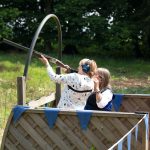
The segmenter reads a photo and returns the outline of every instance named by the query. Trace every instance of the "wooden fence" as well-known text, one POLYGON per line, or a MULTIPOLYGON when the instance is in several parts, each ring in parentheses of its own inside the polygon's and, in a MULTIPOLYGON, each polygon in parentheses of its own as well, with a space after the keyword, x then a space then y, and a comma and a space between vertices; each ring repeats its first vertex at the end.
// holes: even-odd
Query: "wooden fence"
MULTIPOLYGON (((150 112, 150 94, 121 94, 115 93, 116 98, 113 101, 113 111, 130 112, 144 111, 145 113, 145 111, 150 112), (116 103, 116 109, 114 108, 115 106, 116 103)), ((50 95, 46 97, 47 96, 42 97, 38 100, 33 100, 28 103, 28 107, 29 106, 33 108, 42 106, 47 104, 48 103, 53 103, 55 100, 55 93, 51 93, 50 95)), ((53 104, 52 107, 55 107, 53 104)))
MULTIPOLYGON (((136 113, 140 112, 141 114, 142 110, 144 112, 150 112, 150 95, 148 94, 119 94, 121 100, 120 101, 120 102, 117 107, 118 111, 119 111, 122 112, 138 112, 136 113)), ((55 93, 52 93, 48 96, 44 96, 42 97, 38 100, 33 100, 28 103, 28 106, 32 107, 30 108, 35 108, 40 106, 44 106, 48 104, 46 103, 53 103, 55 100, 55 93)), ((53 107, 54 105, 52 104, 51 106, 53 107)), ((1 118, 1 121, 3 121, 2 119, 4 118, 1 118)), ((117 111, 117 110, 114 109, 114 111, 117 111)), ((5 120, 7 119, 5 116, 5 120)), ((48 106, 50 106, 49 104, 48 106)))
POLYGON ((21 106, 17 106, 12 112, 7 123, 3 137, 1 148, 1 150, 11 150, 15 149, 20 150, 24 149, 41 150, 80 150, 84 149, 89 150, 104 150, 108 149, 110 150, 114 150, 119 148, 119 150, 123 149, 125 150, 129 149, 144 150, 148 150, 148 113, 131 113, 111 112, 89 111, 66 111, 54 108, 33 109, 26 107, 21 106), (18 114, 19 111, 22 114, 18 114))
POLYGON ((119 108, 119 111, 126 112, 131 112, 142 111, 146 111, 150 113, 150 94, 125 94, 123 95, 122 93, 122 100, 121 104, 119 108))

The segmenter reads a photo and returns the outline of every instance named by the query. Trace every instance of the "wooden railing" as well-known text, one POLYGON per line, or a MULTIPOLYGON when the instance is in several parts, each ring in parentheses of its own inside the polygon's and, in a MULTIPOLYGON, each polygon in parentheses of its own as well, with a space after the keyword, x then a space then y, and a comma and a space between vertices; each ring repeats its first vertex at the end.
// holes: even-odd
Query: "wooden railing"
MULTIPOLYGON (((150 94, 123 94, 122 100, 121 103, 119 110, 121 112, 134 112, 141 111, 139 112, 143 111, 146 112, 144 111, 150 112, 150 94)), ((48 103, 53 103, 55 100, 55 93, 52 93, 48 96, 44 96, 42 97, 38 100, 33 100, 28 103, 28 105, 34 108, 35 107, 40 107, 46 105, 48 103)), ((51 104, 52 107, 55 107, 55 105, 51 104)))
POLYGON ((19 112, 18 107, 16 105, 17 110, 13 110, 8 120, 3 137, 1 148, 1 150, 8 149, 41 149, 47 150, 51 149, 66 150, 74 149, 79 150, 92 150, 90 149, 99 150, 106 150, 111 149, 116 150, 119 145, 119 150, 127 150, 129 146, 133 149, 140 150, 148 150, 148 122, 147 124, 148 114, 146 113, 141 113, 115 112, 93 111, 83 111, 67 110, 63 110, 51 108, 42 108, 34 109, 21 107, 21 113, 24 108, 24 112, 19 115, 15 112, 19 112), (130 133, 132 133, 132 136, 130 140, 130 133), (129 137, 129 141, 127 141, 127 137, 129 137))
POLYGON ((139 149, 138 147, 137 140, 138 134, 138 130, 135 130, 139 128, 139 126, 142 126, 143 130, 142 139, 143 144, 142 145, 142 150, 148 150, 149 144, 149 136, 148 138, 149 134, 147 133, 150 133, 146 130, 148 130, 148 114, 144 114, 146 115, 140 120, 138 122, 135 126, 134 124, 134 127, 129 131, 121 138, 113 145, 107 150, 111 150, 116 149, 121 150, 123 149, 124 141, 127 141, 127 146, 128 150, 130 150, 132 145, 131 146, 131 142, 133 144, 134 142, 134 149, 139 149), (132 138, 132 135, 133 137, 135 133, 135 139, 132 138))

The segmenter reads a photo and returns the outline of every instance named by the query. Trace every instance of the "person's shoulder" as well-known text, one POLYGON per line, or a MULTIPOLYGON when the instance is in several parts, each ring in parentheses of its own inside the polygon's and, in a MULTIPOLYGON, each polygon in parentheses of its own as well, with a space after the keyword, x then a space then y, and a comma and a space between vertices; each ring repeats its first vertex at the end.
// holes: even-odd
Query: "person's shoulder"
POLYGON ((74 79, 80 78, 79 74, 77 73, 70 73, 65 75, 70 78, 76 78, 74 79))
POLYGON ((75 73, 69 73, 70 76, 79 76, 79 74, 74 72, 75 73))

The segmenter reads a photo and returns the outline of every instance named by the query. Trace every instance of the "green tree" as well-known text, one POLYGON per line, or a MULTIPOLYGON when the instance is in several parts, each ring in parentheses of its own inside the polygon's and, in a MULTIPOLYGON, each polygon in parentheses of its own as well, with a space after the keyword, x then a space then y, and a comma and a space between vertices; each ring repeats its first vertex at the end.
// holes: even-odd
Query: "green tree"
MULTIPOLYGON (((2 15, 3 18, 5 18, 7 19, 3 20, 3 37, 5 32, 11 32, 11 35, 13 35, 13 39, 15 41, 23 44, 24 45, 29 46, 32 40, 34 34, 38 27, 38 26, 42 20, 47 14, 52 13, 52 4, 53 0, 45 0, 39 1, 35 0, 29 1, 31 0, 16 0, 14 1, 8 0, 6 1, 4 0, 0 2, 1 8, 2 6, 3 11, 1 11, 2 15), (8 10, 7 17, 7 18, 4 12, 7 12, 8 10), (8 28, 7 26, 10 26, 10 21, 11 23, 11 27, 8 28), (20 11, 19 12, 19 13, 16 12, 20 11), (11 14, 11 18, 10 16, 11 14), (13 30, 13 34, 12 33, 13 30)), ((48 45, 49 43, 47 39, 46 38, 48 33, 46 29, 44 34, 43 32, 40 36, 42 37, 41 40, 39 43, 42 41, 44 45, 48 45), (42 40, 42 39, 44 39, 46 40, 42 40)), ((49 49, 49 45, 44 47, 48 47, 49 49)))
POLYGON ((13 32, 14 22, 17 17, 20 13, 20 11, 18 9, 14 8, 5 8, 4 10, 3 6, 0 6, 0 38, 9 38, 9 39, 13 38, 13 32))
MULTIPOLYGON (((20 13, 7 20, 1 19, 0 23, 2 24, 3 28, 3 36, 7 32, 12 34, 13 30, 13 36, 14 40, 22 43, 28 46, 31 42, 33 36, 39 24, 42 20, 47 14, 52 13, 56 14, 60 20, 62 26, 63 40, 64 45, 70 44, 74 45, 79 48, 86 49, 85 52, 91 52, 95 51, 96 54, 122 56, 142 57, 146 57, 150 56, 150 26, 149 28, 150 19, 149 8, 150 4, 149 0, 112 0, 114 1, 106 0, 64 0, 18 0, 13 1, 7 0, 1 0, 0 5, 3 10, 15 9, 20 13), (7 29, 9 26, 9 30, 7 29)), ((46 24, 39 38, 38 45, 41 50, 41 46, 44 45, 46 49, 52 49, 57 41, 57 30, 52 22, 46 24)), ((5 12, 1 11, 3 17, 5 12)), ((14 14, 15 10, 11 13, 14 14)))
POLYGON ((139 53, 143 56, 149 58, 150 54, 150 25, 149 27, 150 21, 150 10, 149 12, 150 5, 150 1, 148 0, 140 0, 138 1, 134 0, 132 1, 130 0, 130 3, 132 7, 133 7, 135 11, 131 19, 132 19, 133 23, 136 24, 138 31, 137 35, 135 39, 136 40, 138 44, 135 44, 138 48, 136 48, 137 52, 137 57, 139 54, 139 53), (139 48, 139 50, 137 49, 139 48))

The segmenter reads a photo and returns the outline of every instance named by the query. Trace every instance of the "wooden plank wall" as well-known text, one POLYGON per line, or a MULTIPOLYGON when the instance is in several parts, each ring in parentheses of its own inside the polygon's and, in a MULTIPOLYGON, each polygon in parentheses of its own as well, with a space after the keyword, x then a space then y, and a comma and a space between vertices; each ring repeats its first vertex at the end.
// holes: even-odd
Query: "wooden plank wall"
MULTIPOLYGON (((27 110, 15 124, 13 121, 13 112, 8 121, 3 138, 1 150, 31 150, 29 149, 36 150, 88 150, 92 149, 97 150, 106 150, 110 147, 126 134, 130 129, 132 129, 143 116, 143 114, 126 113, 108 112, 102 112, 98 111, 98 112, 94 111, 91 118, 86 130, 81 129, 80 125, 79 120, 75 111, 60 111, 58 115, 57 119, 53 128, 50 128, 44 114, 43 110, 39 110, 32 109, 34 110, 27 110)), ((132 134, 131 145, 131 149, 142 150, 142 142, 143 126, 139 125, 138 134, 138 140, 139 141, 135 142, 135 130, 132 134)), ((127 142, 126 139, 123 143, 123 150, 127 150, 127 142)))
MULTIPOLYGON (((150 113, 150 94, 125 94, 123 97, 123 98, 119 111, 122 112, 146 112, 150 113)), ((150 129, 149 131, 149 142, 150 140, 150 129)), ((150 120, 149 122, 149 127, 150 125, 150 120)), ((150 141, 149 143, 149 148, 150 146, 150 141)))
POLYGON ((144 112, 148 111, 146 112, 150 112, 150 95, 138 94, 125 94, 123 97, 122 105, 121 106, 119 111, 128 112, 144 111, 144 112))

